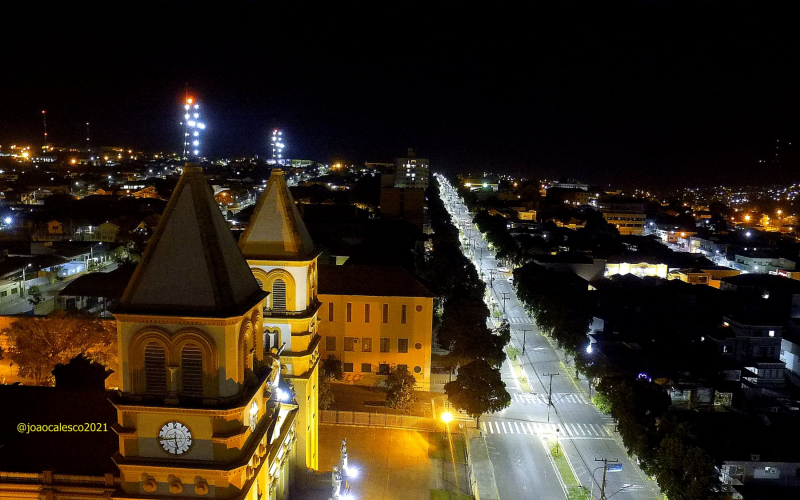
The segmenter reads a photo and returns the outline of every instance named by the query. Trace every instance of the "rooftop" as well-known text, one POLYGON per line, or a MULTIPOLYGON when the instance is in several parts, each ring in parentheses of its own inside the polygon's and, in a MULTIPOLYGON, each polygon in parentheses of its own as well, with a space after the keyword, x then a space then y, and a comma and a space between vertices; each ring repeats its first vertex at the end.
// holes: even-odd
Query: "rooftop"
POLYGON ((436 296, 424 286, 412 275, 400 266, 346 265, 342 266, 320 266, 318 276, 319 294, 340 295, 373 296, 426 297, 432 298, 436 296))

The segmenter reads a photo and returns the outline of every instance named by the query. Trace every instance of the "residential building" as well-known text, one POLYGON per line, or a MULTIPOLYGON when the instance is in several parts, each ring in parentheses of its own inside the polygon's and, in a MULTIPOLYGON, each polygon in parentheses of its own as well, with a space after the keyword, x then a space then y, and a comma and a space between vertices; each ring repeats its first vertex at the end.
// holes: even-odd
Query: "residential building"
POLYGON ((429 169, 429 160, 424 158, 417 158, 413 150, 409 147, 408 152, 406 157, 396 159, 396 171, 394 181, 394 187, 401 188, 419 188, 424 190, 428 187, 429 169))
POLYGON ((345 382, 354 384, 376 386, 381 384, 392 370, 404 366, 417 379, 417 389, 430 390, 430 374, 433 308, 434 295, 409 273, 400 266, 345 266, 320 266, 319 278, 321 308, 320 319, 320 334, 323 339, 322 356, 334 355, 344 363, 345 382))
POLYGON ((392 220, 401 219, 406 221, 421 229, 423 228, 425 215, 425 200, 424 189, 414 188, 395 188, 381 188, 380 201, 380 207, 381 217, 392 220))
POLYGON ((735 316, 723 316, 723 326, 708 334, 709 340, 717 343, 719 354, 730 368, 729 372, 737 371, 745 391, 778 388, 784 384, 784 370, 787 364, 780 360, 781 341, 784 327, 758 314, 740 314, 735 316))
POLYGON ((645 202, 641 200, 614 197, 612 198, 603 198, 598 201, 598 208, 608 223, 614 225, 619 231, 621 235, 640 235, 644 233, 645 217, 645 202))

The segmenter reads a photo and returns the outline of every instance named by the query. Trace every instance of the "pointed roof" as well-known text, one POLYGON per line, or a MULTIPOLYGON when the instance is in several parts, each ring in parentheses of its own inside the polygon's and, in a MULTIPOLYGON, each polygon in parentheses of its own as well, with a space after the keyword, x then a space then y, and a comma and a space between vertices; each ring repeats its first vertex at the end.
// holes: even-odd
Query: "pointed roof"
POLYGON ((187 165, 168 203, 157 227, 124 293, 116 312, 132 314, 151 314, 168 316, 232 317, 246 312, 266 296, 257 283, 214 199, 200 167, 187 165))
POLYGON ((273 169, 266 188, 259 199, 246 230, 239 240, 239 247, 246 258, 250 260, 307 260, 313 258, 316 251, 313 242, 301 217, 286 183, 283 171, 279 169, 273 169))

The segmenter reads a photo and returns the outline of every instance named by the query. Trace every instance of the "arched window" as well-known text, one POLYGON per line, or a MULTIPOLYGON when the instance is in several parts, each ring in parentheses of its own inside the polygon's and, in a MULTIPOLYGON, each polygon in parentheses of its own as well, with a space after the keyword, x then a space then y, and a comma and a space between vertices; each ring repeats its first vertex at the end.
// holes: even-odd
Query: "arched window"
POLYGON ((166 356, 164 348, 159 344, 155 342, 150 342, 145 346, 144 359, 145 378, 146 384, 145 391, 147 394, 160 395, 166 394, 167 390, 166 367, 166 356))
POLYGON ((286 286, 285 282, 281 279, 277 279, 273 282, 272 293, 272 309, 275 311, 286 311, 286 286))
POLYGON ((242 343, 244 366, 244 370, 252 369, 251 346, 251 335, 248 333, 246 333, 242 343))
POLYGON ((263 290, 263 283, 260 279, 256 278, 257 283, 259 287, 259 288, 263 290))
POLYGON ((203 366, 202 351, 200 347, 192 344, 188 344, 183 347, 181 354, 182 392, 183 396, 198 397, 203 397, 203 366))

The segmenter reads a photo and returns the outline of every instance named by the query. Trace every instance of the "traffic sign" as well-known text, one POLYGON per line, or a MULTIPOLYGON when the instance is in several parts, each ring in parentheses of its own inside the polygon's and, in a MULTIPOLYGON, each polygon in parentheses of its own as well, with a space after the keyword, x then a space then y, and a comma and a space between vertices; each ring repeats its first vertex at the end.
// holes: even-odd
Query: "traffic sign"
POLYGON ((606 468, 607 472, 621 472, 622 470, 622 463, 609 463, 606 468))

